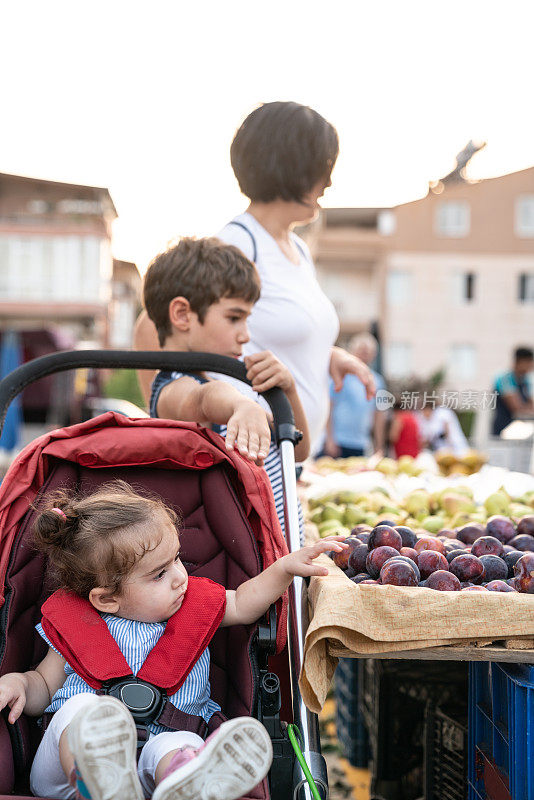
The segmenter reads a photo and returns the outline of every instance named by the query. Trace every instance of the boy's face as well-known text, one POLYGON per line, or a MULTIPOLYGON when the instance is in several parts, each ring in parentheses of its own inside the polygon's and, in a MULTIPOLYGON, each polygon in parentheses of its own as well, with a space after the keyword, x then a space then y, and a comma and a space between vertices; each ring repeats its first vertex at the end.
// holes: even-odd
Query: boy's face
POLYGON ((188 347, 191 352, 209 352, 230 357, 239 358, 242 354, 243 345, 250 340, 247 323, 254 304, 239 298, 223 298, 208 308, 203 323, 200 322, 196 313, 192 312, 192 320, 190 329, 188 333, 188 347))

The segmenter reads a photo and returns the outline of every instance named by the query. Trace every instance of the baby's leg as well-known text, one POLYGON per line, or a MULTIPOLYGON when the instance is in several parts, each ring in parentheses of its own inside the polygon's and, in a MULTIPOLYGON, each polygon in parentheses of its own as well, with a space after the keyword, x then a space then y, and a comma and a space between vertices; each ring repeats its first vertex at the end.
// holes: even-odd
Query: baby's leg
POLYGON ((58 798, 58 800, 69 800, 75 797, 75 790, 68 781, 74 764, 73 759, 67 744, 66 730, 71 721, 80 709, 87 705, 97 702, 97 696, 91 693, 81 693, 67 700, 55 714, 46 730, 33 762, 30 775, 30 784, 32 793, 37 796, 58 798))
POLYGON ((177 752, 185 749, 189 750, 194 754, 198 748, 204 744, 204 740, 196 734, 188 731, 173 731, 161 733, 151 737, 142 749, 138 764, 138 773, 145 795, 151 796, 156 786, 161 780, 173 757, 177 752))
POLYGON ((157 774, 159 780, 151 800, 190 800, 195 797, 204 800, 237 800, 261 782, 269 770, 272 759, 272 745, 269 735, 263 725, 252 717, 241 717, 224 722, 196 751, 191 748, 176 752, 168 760, 165 772, 158 765, 157 774))

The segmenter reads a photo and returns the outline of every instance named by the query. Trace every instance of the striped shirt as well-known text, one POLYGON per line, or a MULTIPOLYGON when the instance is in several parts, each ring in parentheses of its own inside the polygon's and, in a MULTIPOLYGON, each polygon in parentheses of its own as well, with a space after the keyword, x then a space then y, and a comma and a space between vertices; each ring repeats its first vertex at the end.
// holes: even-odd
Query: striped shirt
MULTIPOLYGON (((264 463, 264 467, 272 487, 276 510, 282 530, 285 536, 285 524, 284 501, 282 466, 279 448, 271 435, 270 448, 264 463)), ((150 401, 150 415, 157 418, 157 404, 162 388, 170 383, 183 377, 186 373, 175 371, 160 371, 156 376, 153 383, 150 401)), ((233 385, 240 391, 256 401, 263 407, 265 402, 245 384, 218 375, 218 379, 223 379, 233 385)), ((298 507, 300 539, 302 545, 303 539, 304 521, 301 506, 299 501, 298 507)), ((226 436, 226 425, 212 425, 212 429, 224 437, 226 436)), ((200 383, 206 383, 207 379, 195 373, 187 373, 187 376, 192 378, 200 383)))
MULTIPOLYGON (((133 675, 137 675, 148 655, 164 632, 166 623, 150 623, 120 618, 110 614, 102 614, 101 616, 131 669, 133 675)), ((220 710, 220 706, 210 698, 210 686, 209 677, 210 655, 207 647, 191 670, 182 686, 169 699, 172 704, 183 712, 202 717, 207 723, 215 711, 220 710)), ((62 687, 55 693, 45 712, 56 712, 67 699, 83 692, 96 693, 72 668, 69 664, 65 663, 66 680, 62 687)), ((164 726, 153 723, 148 726, 149 731, 155 734, 170 730, 164 726)), ((51 648, 60 653, 50 642, 40 623, 35 628, 51 648)))

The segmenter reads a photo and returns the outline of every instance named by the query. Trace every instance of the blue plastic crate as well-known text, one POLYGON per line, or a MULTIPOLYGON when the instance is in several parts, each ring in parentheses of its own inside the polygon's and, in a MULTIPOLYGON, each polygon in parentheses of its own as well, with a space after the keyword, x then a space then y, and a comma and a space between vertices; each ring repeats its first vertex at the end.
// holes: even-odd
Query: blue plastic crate
POLYGON ((534 796, 534 666, 497 664, 493 662, 472 662, 470 666, 469 697, 469 758, 468 762, 469 800, 532 800, 534 796))
POLYGON ((351 765, 357 767, 367 767, 369 759, 368 736, 363 717, 359 705, 358 659, 339 659, 334 679, 336 706, 336 731, 338 740, 342 747, 343 753, 351 765))

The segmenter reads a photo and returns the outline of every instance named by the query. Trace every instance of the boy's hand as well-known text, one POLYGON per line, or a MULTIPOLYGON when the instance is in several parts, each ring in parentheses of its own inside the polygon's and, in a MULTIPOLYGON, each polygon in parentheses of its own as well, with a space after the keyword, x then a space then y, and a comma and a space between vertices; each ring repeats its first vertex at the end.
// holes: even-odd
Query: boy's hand
POLYGON ((269 451, 271 439, 271 433, 268 421, 268 414, 254 401, 246 399, 238 404, 227 424, 226 448, 230 450, 236 447, 241 454, 253 461, 259 466, 263 466, 264 461, 269 451))
POLYGON ((26 690, 24 681, 21 675, 14 674, 10 674, 0 678, 0 710, 9 705, 11 709, 7 720, 12 724, 17 720, 24 709, 26 702, 26 690))
POLYGON ((348 544, 344 543, 345 536, 332 536, 326 537, 311 545, 306 546, 295 552, 282 557, 280 560, 283 564, 284 569, 291 575, 304 577, 315 576, 324 576, 329 574, 329 568, 313 564, 313 560, 323 553, 331 551, 338 552, 348 548, 348 544))
POLYGON ((247 378, 251 381, 253 389, 259 393, 276 386, 287 392, 291 390, 295 387, 295 381, 290 371, 274 354, 269 351, 263 351, 245 357, 244 362, 247 369, 247 378))

